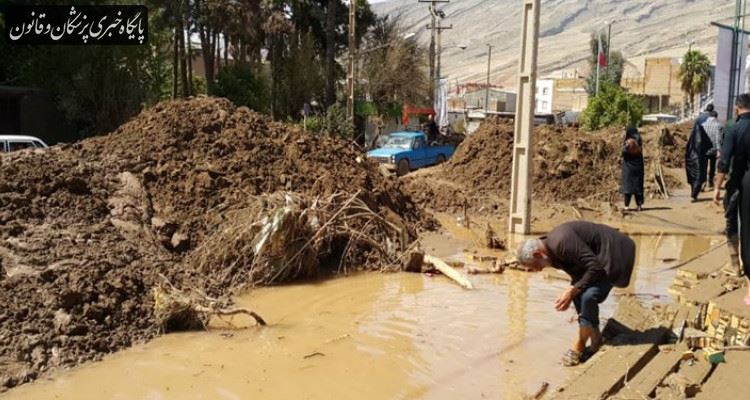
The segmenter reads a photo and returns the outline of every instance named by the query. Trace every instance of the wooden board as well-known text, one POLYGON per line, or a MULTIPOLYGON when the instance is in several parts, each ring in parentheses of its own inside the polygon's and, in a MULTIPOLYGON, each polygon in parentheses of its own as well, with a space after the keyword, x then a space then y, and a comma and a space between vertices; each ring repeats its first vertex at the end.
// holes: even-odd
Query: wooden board
POLYGON ((700 350, 695 352, 696 362, 695 360, 691 366, 688 362, 683 362, 679 369, 679 374, 686 378, 690 382, 697 384, 700 384, 707 378, 711 371, 712 365, 706 359, 702 351, 700 350))
POLYGON ((684 291, 681 296, 682 303, 699 304, 697 305, 707 304, 712 300, 724 294, 726 290, 723 286, 725 279, 715 279, 711 278, 703 281, 691 289, 684 291))
POLYGON ((678 271, 678 276, 681 276, 696 279, 704 279, 713 273, 721 270, 730 260, 728 249, 726 246, 720 246, 713 251, 681 267, 678 271))
POLYGON ((732 399, 746 398, 748 391, 748 382, 747 367, 750 366, 750 351, 729 351, 725 353, 726 363, 718 365, 714 372, 703 386, 701 391, 695 398, 699 400, 732 399))
POLYGON ((680 362, 683 352, 688 350, 686 346, 681 345, 667 352, 659 352, 641 371, 636 374, 634 378, 627 382, 626 386, 615 395, 613 399, 622 400, 641 400, 650 396, 665 377, 675 370, 676 370, 680 362))
POLYGON ((612 346, 605 346, 602 352, 596 355, 583 366, 579 375, 572 379, 555 398, 561 400, 584 399, 600 399, 607 398, 621 389, 625 381, 629 381, 641 371, 658 352, 657 344, 663 342, 667 329, 655 329, 646 332, 633 335, 629 335, 629 341, 636 344, 612 346))

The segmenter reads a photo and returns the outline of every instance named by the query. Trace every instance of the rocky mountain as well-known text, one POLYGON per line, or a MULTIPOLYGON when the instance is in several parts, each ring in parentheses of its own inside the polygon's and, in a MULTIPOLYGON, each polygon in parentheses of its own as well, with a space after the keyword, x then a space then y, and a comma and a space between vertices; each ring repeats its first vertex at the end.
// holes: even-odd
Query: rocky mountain
MULTIPOLYGON (((607 22, 612 22, 612 50, 621 50, 629 62, 630 69, 643 69, 643 59, 648 56, 681 56, 687 49, 689 41, 694 41, 694 47, 706 52, 714 60, 718 30, 711 22, 731 24, 735 5, 733 1, 697 0, 542 0, 540 33, 539 66, 542 75, 568 70, 588 71, 587 60, 590 36, 595 30, 607 30, 607 22)), ((442 75, 454 82, 483 82, 486 76, 488 43, 493 45, 491 82, 513 87, 517 70, 522 4, 522 0, 453 0, 449 3, 439 5, 446 15, 443 25, 452 25, 454 29, 443 32, 443 62, 442 75)), ((417 0, 390 0, 373 4, 373 9, 380 15, 399 16, 405 32, 414 32, 422 43, 429 43, 430 36, 426 27, 430 22, 428 5, 417 0)))

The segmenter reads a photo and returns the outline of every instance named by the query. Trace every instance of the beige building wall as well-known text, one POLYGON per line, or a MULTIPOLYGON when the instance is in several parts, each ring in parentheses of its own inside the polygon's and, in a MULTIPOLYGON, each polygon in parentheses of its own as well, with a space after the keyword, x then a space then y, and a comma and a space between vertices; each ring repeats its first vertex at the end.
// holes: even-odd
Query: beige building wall
POLYGON ((554 111, 583 111, 586 107, 588 103, 588 94, 586 90, 586 81, 583 79, 555 79, 553 87, 552 107, 554 111))
POLYGON ((683 104, 685 97, 681 89, 681 85, 679 77, 680 63, 680 59, 671 57, 659 57, 657 58, 647 58, 645 61, 644 75, 638 76, 633 75, 623 78, 622 85, 631 93, 638 95, 664 99, 669 103, 663 106, 683 104))
POLYGON ((679 58, 665 57, 659 58, 647 58, 645 62, 644 85, 644 94, 656 96, 669 96, 670 103, 674 104, 684 102, 684 97, 679 78, 680 62, 679 58))

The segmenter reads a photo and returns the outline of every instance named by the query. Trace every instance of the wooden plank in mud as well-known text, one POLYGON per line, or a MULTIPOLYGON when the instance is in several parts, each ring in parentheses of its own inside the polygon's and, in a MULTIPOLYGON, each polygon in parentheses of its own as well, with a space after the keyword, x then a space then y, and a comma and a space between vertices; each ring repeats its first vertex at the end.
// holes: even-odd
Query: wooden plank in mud
POLYGON ((598 354, 581 367, 581 372, 562 389, 555 398, 561 400, 586 399, 601 399, 610 397, 624 386, 624 381, 629 381, 641 371, 658 352, 657 344, 661 343, 664 339, 667 331, 665 328, 655 328, 644 332, 627 335, 627 340, 620 337, 615 338, 616 341, 630 342, 614 346, 608 345, 598 354))
POLYGON ((683 352, 687 351, 687 346, 683 345, 672 347, 670 351, 661 351, 639 372, 635 376, 632 380, 628 381, 625 387, 616 394, 612 399, 621 400, 641 400, 648 397, 655 391, 657 387, 667 375, 676 370, 680 362, 683 352))
POLYGON ((729 399, 736 399, 746 395, 748 378, 747 373, 747 366, 750 365, 750 351, 729 351, 725 353, 726 363, 718 365, 710 377, 702 387, 695 399, 700 400, 729 399))
POLYGON ((729 252, 726 246, 722 246, 707 254, 694 260, 678 269, 677 276, 695 280, 706 279, 712 274, 721 270, 726 264, 730 262, 729 252))

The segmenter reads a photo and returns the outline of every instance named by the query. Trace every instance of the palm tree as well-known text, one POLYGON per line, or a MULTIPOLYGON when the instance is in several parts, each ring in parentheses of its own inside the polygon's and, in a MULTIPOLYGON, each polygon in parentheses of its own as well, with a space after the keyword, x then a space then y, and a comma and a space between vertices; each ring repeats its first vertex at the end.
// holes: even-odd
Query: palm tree
POLYGON ((710 78, 710 60, 705 54, 697 50, 690 50, 684 55, 684 60, 680 68, 679 75, 681 82, 681 88, 687 95, 690 108, 694 109, 696 104, 695 99, 696 95, 705 89, 710 78))

